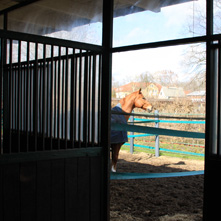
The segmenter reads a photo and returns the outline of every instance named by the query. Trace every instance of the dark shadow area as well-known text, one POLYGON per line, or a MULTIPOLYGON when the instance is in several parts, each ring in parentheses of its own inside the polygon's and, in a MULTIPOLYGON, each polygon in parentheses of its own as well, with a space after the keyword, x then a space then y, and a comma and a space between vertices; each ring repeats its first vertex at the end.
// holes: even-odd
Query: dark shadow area
MULTIPOLYGON (((111 199, 110 204, 111 216, 111 220, 149 220, 147 221, 167 220, 161 218, 167 215, 183 214, 187 214, 191 216, 191 220, 202 220, 203 198, 203 185, 204 175, 198 175, 196 176, 152 179, 134 180, 115 180, 111 181, 111 199)), ((172 168, 171 165, 185 165, 185 162, 181 160, 176 163, 166 164, 162 166, 156 166, 148 164, 136 162, 131 162, 121 159, 118 161, 118 167, 117 172, 152 173, 181 172, 188 171, 180 168, 172 168)), ((182 218, 177 220, 183 220, 182 218)))

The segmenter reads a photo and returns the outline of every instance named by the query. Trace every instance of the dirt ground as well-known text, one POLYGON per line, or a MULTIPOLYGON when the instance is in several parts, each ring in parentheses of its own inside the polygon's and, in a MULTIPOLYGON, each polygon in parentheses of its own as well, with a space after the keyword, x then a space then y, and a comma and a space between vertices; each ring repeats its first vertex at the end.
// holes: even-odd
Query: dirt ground
MULTIPOLYGON (((110 211, 111 221, 133 221, 137 220, 154 221, 195 221, 202 220, 203 196, 203 189, 204 175, 198 175, 196 176, 166 178, 135 180, 111 180, 111 192, 110 211)), ((131 154, 125 151, 121 151, 117 170, 119 172, 157 173, 164 172, 176 172, 198 170, 204 170, 204 161, 192 160, 161 156, 157 159, 154 155, 143 153, 131 154)))

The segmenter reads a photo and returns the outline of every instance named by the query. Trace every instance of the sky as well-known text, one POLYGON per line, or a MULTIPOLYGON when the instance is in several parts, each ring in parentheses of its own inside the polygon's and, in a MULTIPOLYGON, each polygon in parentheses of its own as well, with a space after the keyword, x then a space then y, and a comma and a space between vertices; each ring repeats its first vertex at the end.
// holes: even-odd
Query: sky
MULTIPOLYGON (((127 45, 145 43, 189 37, 194 35, 188 31, 188 25, 192 26, 191 29, 195 26, 194 22, 196 22, 196 11, 200 6, 201 12, 205 12, 205 0, 200 0, 198 1, 190 2, 162 8, 160 13, 148 11, 137 13, 122 17, 116 18, 114 19, 114 23, 113 46, 115 47, 127 45), (195 10, 193 14, 193 9, 195 10)), ((117 53, 113 55, 113 68, 112 72, 113 80, 121 84, 132 81, 134 78, 142 73, 149 71, 151 74, 163 70, 170 70, 178 74, 181 81, 189 77, 187 75, 191 70, 191 66, 189 70, 184 64, 186 50, 188 46, 175 46, 173 47, 168 47, 153 49, 135 51, 131 52, 117 53)))
MULTIPOLYGON (((160 12, 145 11, 115 18, 114 20, 113 33, 113 47, 153 42, 176 39, 188 37, 199 36, 197 33, 193 34, 189 31, 189 27, 197 32, 197 14, 200 13, 205 14, 205 0, 198 0, 161 8, 160 12)), ((185 65, 186 53, 188 50, 189 45, 187 46, 177 46, 135 51, 130 52, 118 53, 113 53, 113 62, 112 71, 113 81, 118 83, 120 85, 133 81, 139 75, 146 72, 154 73, 164 70, 174 71, 178 75, 180 82, 186 79, 195 73, 191 73, 194 69, 185 65)), ((82 41, 89 43, 101 45, 102 41, 102 22, 98 22, 73 28, 71 32, 67 31, 61 31, 57 37, 67 39, 78 41, 82 41)), ((201 36, 205 34, 205 30, 200 33, 201 36)), ((119 1, 115 0, 115 7, 119 1)), ((139 0, 137 1, 139 5, 139 0)))

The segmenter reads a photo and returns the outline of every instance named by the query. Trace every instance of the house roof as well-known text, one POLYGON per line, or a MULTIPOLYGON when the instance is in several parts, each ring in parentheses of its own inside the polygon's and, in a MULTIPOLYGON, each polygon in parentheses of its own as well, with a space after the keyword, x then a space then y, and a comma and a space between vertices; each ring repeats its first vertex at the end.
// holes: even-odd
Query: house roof
POLYGON ((185 93, 183 89, 184 88, 176 87, 165 87, 163 86, 161 90, 163 91, 164 95, 165 96, 170 98, 181 97, 185 97, 185 93))
MULTIPOLYGON (((32 30, 32 34, 46 34, 57 31, 65 30, 69 30, 73 27, 91 23, 93 22, 102 21, 102 0, 33 0, 0 0, 0 15, 5 15, 3 14, 8 13, 8 30, 26 32, 32 30)), ((171 5, 187 2, 192 0, 139 0, 141 1, 133 0, 114 0, 114 17, 124 16, 125 15, 143 11, 148 10, 158 12, 164 7, 171 5)), ((0 16, 0 24, 3 24, 3 16, 0 16)))
POLYGON ((202 91, 195 91, 188 94, 186 95, 189 96, 206 96, 206 91, 204 90, 202 91))
POLYGON ((123 85, 117 88, 115 88, 115 91, 118 92, 133 92, 137 90, 139 90, 139 88, 142 88, 143 89, 147 87, 147 83, 143 82, 130 82, 130 83, 123 85))

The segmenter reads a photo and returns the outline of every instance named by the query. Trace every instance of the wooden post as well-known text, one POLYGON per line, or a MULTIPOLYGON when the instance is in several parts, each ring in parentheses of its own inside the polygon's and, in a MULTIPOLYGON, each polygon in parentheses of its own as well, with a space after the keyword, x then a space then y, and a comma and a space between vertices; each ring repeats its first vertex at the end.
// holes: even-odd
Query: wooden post
MULTIPOLYGON (((133 154, 134 150, 134 137, 130 137, 130 153, 133 154)), ((134 121, 134 116, 132 116, 130 117, 131 121, 130 119, 131 123, 132 121, 131 125, 135 124, 133 123, 134 121)), ((130 132, 130 135, 134 135, 134 132, 130 132)))
MULTIPOLYGON (((156 135, 155 140, 155 156, 158 157, 159 157, 159 135, 156 135)), ((158 110, 155 110, 155 117, 156 115, 155 120, 156 120, 155 124, 155 128, 159 128, 159 116, 158 118, 159 113, 158 110)))

